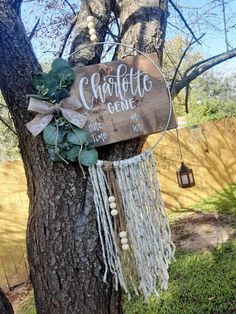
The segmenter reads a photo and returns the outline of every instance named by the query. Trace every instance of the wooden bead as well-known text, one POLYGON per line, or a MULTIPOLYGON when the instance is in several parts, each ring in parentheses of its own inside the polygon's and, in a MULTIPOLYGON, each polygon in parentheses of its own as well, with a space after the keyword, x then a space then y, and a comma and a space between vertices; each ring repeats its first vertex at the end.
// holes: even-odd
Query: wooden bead
POLYGON ((121 238, 121 243, 122 245, 127 244, 128 244, 128 239, 126 238, 121 238))
POLYGON ((87 20, 88 23, 93 21, 93 16, 89 16, 88 15, 87 20))
POLYGON ((112 209, 114 210, 111 210, 111 215, 113 216, 117 216, 118 215, 118 211, 116 209, 112 209))
POLYGON ((95 26, 94 22, 89 22, 88 24, 88 28, 91 29, 91 28, 95 28, 95 26))
POLYGON ((110 203, 110 208, 112 209, 116 209, 117 207, 117 206, 115 202, 111 202, 113 203, 110 203))
POLYGON ((91 35, 90 39, 93 43, 94 42, 98 41, 98 39, 96 35, 91 35))
POLYGON ((96 30, 94 28, 90 28, 92 29, 89 29, 89 34, 92 35, 96 35, 96 30))
POLYGON ((129 245, 127 244, 123 244, 122 246, 122 250, 125 251, 129 250, 129 245))
POLYGON ((110 196, 108 200, 109 200, 110 204, 111 203, 115 202, 115 197, 114 196, 110 196))
POLYGON ((121 231, 119 235, 120 235, 120 238, 126 238, 127 236, 127 232, 125 231, 121 231))

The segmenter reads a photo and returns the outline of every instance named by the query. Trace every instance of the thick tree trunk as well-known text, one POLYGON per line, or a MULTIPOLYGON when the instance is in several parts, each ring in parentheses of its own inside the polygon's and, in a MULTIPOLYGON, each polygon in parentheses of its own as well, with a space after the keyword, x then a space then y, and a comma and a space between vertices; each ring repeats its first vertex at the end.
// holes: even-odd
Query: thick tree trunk
POLYGON ((13 308, 12 308, 11 304, 2 290, 0 288, 0 313, 3 314, 14 314, 13 308))
POLYGON ((119 298, 115 303, 112 291, 112 281, 105 285, 102 280, 103 265, 96 224, 96 217, 91 187, 90 183, 83 179, 78 166, 74 164, 66 165, 62 163, 54 163, 48 160, 46 150, 41 135, 34 139, 26 129, 25 124, 34 116, 26 111, 28 101, 25 94, 32 92, 32 74, 39 66, 26 35, 24 28, 18 14, 18 10, 12 5, 12 1, 0 0, 0 69, 1 75, 0 88, 12 114, 18 135, 28 183, 28 193, 30 201, 30 206, 28 226, 28 238, 27 243, 31 277, 34 289, 37 312, 41 314, 68 313, 121 313, 119 298))
MULTIPOLYGON (((12 114, 18 135, 27 178, 30 203, 27 246, 31 277, 34 288, 37 312, 41 314, 57 314, 122 313, 120 298, 120 292, 113 293, 112 277, 106 285, 102 282, 103 264, 96 223, 96 215, 93 200, 93 193, 90 180, 84 180, 76 164, 66 165, 62 163, 54 163, 48 160, 46 150, 41 135, 34 139, 26 129, 25 125, 33 116, 26 110, 28 103, 26 94, 31 92, 32 73, 39 67, 19 16, 19 5, 19 1, 5 0, 0 0, 0 88, 12 114)), ((121 12, 122 42, 127 44, 138 43, 140 49, 150 52, 155 50, 156 36, 163 37, 163 24, 166 8, 164 0, 160 1, 159 6, 164 11, 156 10, 157 0, 137 1, 124 0, 121 12), (136 23, 142 19, 142 29, 136 29, 136 23), (145 7, 147 1, 149 8, 140 10, 140 5, 145 7), (132 23, 128 25, 129 15, 132 15, 132 23)), ((140 152, 143 143, 142 139, 109 146, 100 151, 100 158, 113 159, 128 158, 140 152)), ((110 1, 102 1, 94 0, 89 2, 94 15, 97 16, 99 37, 103 41, 110 11, 110 1)), ((73 50, 77 49, 88 38, 85 19, 86 14, 82 5, 79 21, 79 34, 73 44, 73 50)), ((75 55, 72 61, 74 65, 94 61, 99 62, 99 50, 96 55, 93 50, 90 55, 75 55)), ((120 51, 120 56, 124 55, 125 51, 120 51)))

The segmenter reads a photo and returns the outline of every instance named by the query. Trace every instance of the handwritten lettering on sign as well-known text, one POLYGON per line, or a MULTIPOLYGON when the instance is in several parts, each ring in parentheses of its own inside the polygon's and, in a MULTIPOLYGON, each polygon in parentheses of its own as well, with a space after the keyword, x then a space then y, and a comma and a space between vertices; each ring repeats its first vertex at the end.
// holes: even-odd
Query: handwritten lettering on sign
MULTIPOLYGON (((88 121, 85 127, 88 132, 90 141, 97 147, 138 137, 144 135, 160 132, 165 129, 169 115, 169 99, 165 83, 160 73, 151 62, 147 60, 144 56, 132 56, 118 61, 77 68, 75 82, 71 90, 71 94, 79 98, 83 106, 83 113, 87 115, 88 121)), ((168 129, 176 128, 176 122, 173 114, 168 129)), ((150 54, 149 57, 155 64, 159 64, 156 54, 150 54)))

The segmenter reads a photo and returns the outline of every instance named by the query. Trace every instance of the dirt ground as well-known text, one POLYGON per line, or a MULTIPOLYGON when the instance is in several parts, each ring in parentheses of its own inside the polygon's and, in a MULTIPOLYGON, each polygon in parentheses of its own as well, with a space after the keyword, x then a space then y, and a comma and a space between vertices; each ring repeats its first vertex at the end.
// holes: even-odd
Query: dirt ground
POLYGON ((32 286, 31 283, 25 283, 15 288, 11 291, 7 293, 6 294, 13 307, 15 314, 17 314, 19 305, 26 301, 30 294, 32 290, 32 286))
POLYGON ((177 246, 182 248, 191 250, 212 249, 217 247, 221 244, 230 241, 234 233, 234 229, 232 227, 232 218, 217 214, 191 213, 184 217, 179 219, 173 223, 171 227, 173 240, 177 246))
MULTIPOLYGON (((184 249, 195 250, 208 250, 217 247, 221 244, 230 241, 234 234, 234 230, 232 227, 232 220, 225 216, 217 214, 191 213, 181 217, 177 220, 171 225, 172 235, 173 240, 177 247, 180 247, 184 249)), ((26 301, 30 296, 32 289, 32 285, 28 283, 14 289, 14 290, 8 293, 8 296, 12 304, 16 314, 18 313, 17 309, 21 303, 26 301)))

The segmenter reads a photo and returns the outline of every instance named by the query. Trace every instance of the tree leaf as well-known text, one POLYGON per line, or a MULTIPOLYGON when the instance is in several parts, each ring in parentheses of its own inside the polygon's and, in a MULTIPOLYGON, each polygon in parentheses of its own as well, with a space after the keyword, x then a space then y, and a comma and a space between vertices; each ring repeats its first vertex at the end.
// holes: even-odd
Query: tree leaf
POLYGON ((48 150, 49 159, 53 161, 59 161, 63 160, 61 158, 65 159, 66 155, 66 152, 62 150, 59 150, 57 154, 55 146, 50 146, 49 145, 48 150))
POLYGON ((60 68, 65 67, 69 67, 69 62, 66 60, 62 58, 56 58, 52 63, 51 67, 53 71, 57 72, 60 68))
POLYGON ((73 144, 77 145, 81 145, 86 143, 88 138, 87 132, 84 130, 80 129, 76 127, 73 127, 73 131, 69 132, 67 136, 68 141, 73 144))
POLYGON ((70 160, 71 161, 76 161, 77 158, 80 152, 81 148, 80 146, 76 146, 72 147, 69 151, 66 152, 66 159, 70 160))
POLYGON ((98 159, 98 154, 96 150, 97 149, 83 149, 79 157, 80 161, 81 164, 89 167, 95 165, 98 159))
POLYGON ((58 103, 62 100, 70 96, 70 94, 67 89, 63 88, 60 89, 56 91, 55 92, 53 95, 54 98, 57 103, 58 103))
POLYGON ((57 130, 57 127, 51 124, 50 124, 44 129, 43 133, 43 137, 46 144, 51 145, 55 145, 56 139, 57 137, 57 143, 61 143, 63 140, 63 131, 60 129, 57 130))
POLYGON ((57 74, 61 82, 61 86, 66 86, 66 87, 71 85, 74 81, 75 76, 74 72, 71 68, 65 67, 59 69, 58 70, 57 74))
POLYGON ((49 97, 47 97, 39 95, 31 94, 27 94, 28 97, 31 97, 36 99, 45 100, 49 100, 49 97))

